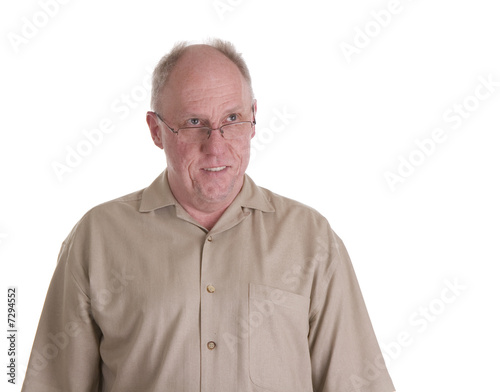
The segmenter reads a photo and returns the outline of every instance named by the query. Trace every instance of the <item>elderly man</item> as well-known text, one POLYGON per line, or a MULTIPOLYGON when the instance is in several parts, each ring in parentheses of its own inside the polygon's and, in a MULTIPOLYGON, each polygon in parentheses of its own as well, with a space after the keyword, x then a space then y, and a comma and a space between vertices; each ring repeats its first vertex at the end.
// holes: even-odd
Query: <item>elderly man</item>
POLYGON ((167 168, 148 188, 93 208, 78 223, 63 244, 56 269, 46 299, 23 388, 23 392, 76 391, 188 391, 281 391, 285 392, 338 391, 390 392, 394 390, 379 348, 345 247, 322 216, 308 207, 259 187, 246 175, 257 110, 248 69, 241 57, 228 42, 214 41, 207 45, 179 44, 157 64, 153 77, 152 110, 146 117, 154 143, 166 152, 167 168))

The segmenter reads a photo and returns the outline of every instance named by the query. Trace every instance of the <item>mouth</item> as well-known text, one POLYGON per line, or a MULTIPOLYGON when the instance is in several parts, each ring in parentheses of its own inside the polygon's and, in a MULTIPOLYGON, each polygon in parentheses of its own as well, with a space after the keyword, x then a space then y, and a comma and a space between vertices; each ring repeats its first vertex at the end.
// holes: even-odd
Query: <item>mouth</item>
POLYGON ((219 166, 221 167, 204 168, 202 170, 210 172, 219 172, 227 168, 227 166, 219 166))

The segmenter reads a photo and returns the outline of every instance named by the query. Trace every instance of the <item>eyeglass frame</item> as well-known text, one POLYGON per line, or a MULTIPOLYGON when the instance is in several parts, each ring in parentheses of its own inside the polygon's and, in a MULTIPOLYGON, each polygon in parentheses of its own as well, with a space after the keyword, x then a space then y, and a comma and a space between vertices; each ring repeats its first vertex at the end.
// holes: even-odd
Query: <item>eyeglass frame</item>
MULTIPOLYGON (((220 127, 216 128, 210 128, 209 126, 197 127, 182 127, 175 130, 166 123, 160 115, 160 114, 154 111, 153 112, 158 118, 162 122, 166 125, 169 130, 176 135, 179 136, 179 131, 182 129, 208 129, 208 136, 206 140, 209 139, 213 131, 218 130, 224 139, 224 133, 222 129, 225 126, 244 123, 249 123, 253 126, 257 125, 256 124, 255 113, 254 107, 252 104, 252 110, 253 120, 241 121, 233 123, 221 125, 220 127)), ((230 138, 226 140, 231 140, 230 138)))

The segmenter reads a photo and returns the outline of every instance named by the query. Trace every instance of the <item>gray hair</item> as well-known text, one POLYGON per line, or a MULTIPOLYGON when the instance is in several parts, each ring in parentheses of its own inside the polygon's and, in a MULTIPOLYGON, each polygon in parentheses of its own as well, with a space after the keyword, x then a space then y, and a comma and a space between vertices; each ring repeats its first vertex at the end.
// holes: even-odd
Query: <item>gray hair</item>
MULTIPOLYGON (((186 41, 182 41, 175 44, 171 51, 164 56, 161 59, 155 68, 152 77, 152 85, 151 108, 157 111, 160 99, 160 93, 167 81, 170 74, 177 63, 190 45, 186 41)), ((224 55, 237 66, 245 80, 248 82, 252 99, 254 96, 252 88, 250 72, 241 54, 237 52, 235 47, 231 42, 218 39, 211 39, 205 44, 217 50, 224 55)))

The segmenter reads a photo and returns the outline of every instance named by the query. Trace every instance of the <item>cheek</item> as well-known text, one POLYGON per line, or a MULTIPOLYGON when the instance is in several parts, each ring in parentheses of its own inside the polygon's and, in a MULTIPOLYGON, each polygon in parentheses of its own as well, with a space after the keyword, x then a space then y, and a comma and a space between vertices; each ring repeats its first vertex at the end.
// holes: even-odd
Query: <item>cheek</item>
POLYGON ((231 152, 234 157, 238 162, 241 169, 245 170, 248 165, 250 158, 250 139, 248 140, 244 140, 234 145, 231 152))
POLYGON ((175 145, 167 145, 165 151, 167 158, 167 164, 173 169, 179 173, 188 173, 193 163, 199 155, 199 152, 197 151, 195 146, 184 145, 173 144, 175 145))
POLYGON ((246 160, 250 156, 251 144, 251 140, 250 138, 247 140, 241 141, 241 142, 238 147, 238 154, 241 158, 242 160, 246 160))

